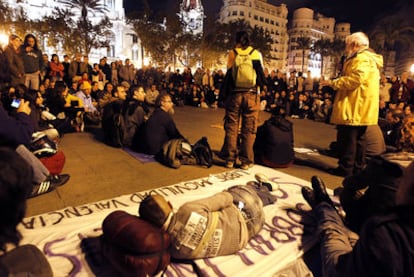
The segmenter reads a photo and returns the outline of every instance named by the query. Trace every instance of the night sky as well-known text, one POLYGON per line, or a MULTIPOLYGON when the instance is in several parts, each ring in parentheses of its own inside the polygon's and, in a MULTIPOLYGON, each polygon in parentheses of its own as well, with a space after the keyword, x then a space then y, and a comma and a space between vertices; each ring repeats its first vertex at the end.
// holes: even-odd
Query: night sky
MULTIPOLYGON (((350 22, 352 31, 368 31, 369 27, 379 18, 385 15, 392 14, 403 4, 406 4, 412 2, 412 0, 388 0, 384 1, 372 0, 283 0, 272 0, 268 2, 275 4, 286 3, 290 14, 297 8, 304 7, 308 7, 326 16, 335 18, 337 22, 350 22)), ((154 11, 169 10, 177 3, 178 0, 147 0, 154 11)), ((203 5, 207 16, 213 16, 217 14, 221 6, 222 0, 202 0, 203 5)), ((126 13, 140 8, 142 1, 140 0, 125 0, 125 7, 126 13)))

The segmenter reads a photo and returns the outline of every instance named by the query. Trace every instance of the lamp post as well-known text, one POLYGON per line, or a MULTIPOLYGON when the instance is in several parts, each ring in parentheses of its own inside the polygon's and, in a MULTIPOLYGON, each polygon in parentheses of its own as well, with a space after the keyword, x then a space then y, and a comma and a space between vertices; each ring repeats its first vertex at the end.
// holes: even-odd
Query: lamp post
POLYGON ((414 75, 414 63, 413 63, 410 68, 410 72, 413 77, 414 75))

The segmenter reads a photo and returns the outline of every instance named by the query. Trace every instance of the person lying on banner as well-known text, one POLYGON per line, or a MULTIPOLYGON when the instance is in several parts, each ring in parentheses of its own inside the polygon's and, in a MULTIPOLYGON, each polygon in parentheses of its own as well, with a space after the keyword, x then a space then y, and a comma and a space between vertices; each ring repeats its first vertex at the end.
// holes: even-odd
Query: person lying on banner
POLYGON ((263 174, 256 174, 257 182, 250 182, 245 185, 239 185, 231 187, 224 191, 209 197, 185 203, 175 213, 171 204, 163 197, 159 195, 148 195, 141 203, 139 209, 139 217, 168 232, 171 239, 170 252, 172 257, 178 259, 193 259, 220 256, 233 254, 245 247, 250 239, 261 230, 265 220, 263 206, 273 204, 277 198, 269 192, 278 189, 277 184, 270 182, 263 174))

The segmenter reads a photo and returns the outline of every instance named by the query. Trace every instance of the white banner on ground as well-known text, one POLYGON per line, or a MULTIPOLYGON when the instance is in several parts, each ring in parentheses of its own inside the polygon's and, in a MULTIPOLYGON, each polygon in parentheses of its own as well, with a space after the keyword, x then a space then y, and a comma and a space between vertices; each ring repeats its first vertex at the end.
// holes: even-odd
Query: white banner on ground
MULTIPOLYGON (((23 236, 22 244, 33 244, 38 246, 45 254, 53 269, 55 276, 94 276, 99 270, 99 253, 88 253, 94 250, 87 247, 81 247, 82 240, 89 237, 97 237, 102 233, 101 224, 105 217, 114 210, 123 210, 136 216, 139 204, 146 194, 160 194, 173 204, 175 209, 186 202, 210 196, 227 188, 234 185, 242 185, 255 180, 253 176, 257 173, 264 174, 281 187, 272 193, 278 197, 276 203, 265 207, 266 223, 260 233, 250 241, 247 247, 234 255, 197 260, 197 264, 205 276, 273 276, 299 259, 307 249, 314 245, 314 241, 305 241, 303 235, 304 226, 312 230, 312 220, 303 216, 303 210, 309 210, 301 194, 301 186, 309 186, 309 182, 299 179, 276 170, 256 165, 247 171, 243 170, 233 170, 199 179, 142 192, 135 193, 97 202, 50 212, 24 219, 19 228, 23 236), (97 258, 93 259, 85 259, 95 254, 97 258)), ((190 276, 192 272, 192 266, 181 264, 171 264, 165 273, 166 276, 190 276)))

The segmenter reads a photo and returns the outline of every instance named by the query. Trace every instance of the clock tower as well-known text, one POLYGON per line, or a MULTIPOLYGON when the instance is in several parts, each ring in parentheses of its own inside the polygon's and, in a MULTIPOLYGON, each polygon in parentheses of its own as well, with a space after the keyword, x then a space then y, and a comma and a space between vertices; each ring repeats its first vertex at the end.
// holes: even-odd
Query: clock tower
POLYGON ((183 0, 180 6, 180 11, 179 15, 185 26, 185 31, 191 33, 195 35, 201 34, 203 30, 203 20, 205 16, 203 7, 200 0, 183 0))

